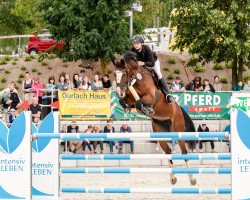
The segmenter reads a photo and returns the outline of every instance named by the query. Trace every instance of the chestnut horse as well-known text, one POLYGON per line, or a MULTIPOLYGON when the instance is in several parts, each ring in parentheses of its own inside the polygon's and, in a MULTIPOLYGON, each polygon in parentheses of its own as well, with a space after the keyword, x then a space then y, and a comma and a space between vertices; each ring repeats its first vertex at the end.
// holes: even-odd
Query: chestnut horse
MULTIPOLYGON (((177 102, 168 103, 166 100, 165 94, 163 94, 156 83, 149 70, 144 67, 139 66, 136 60, 136 56, 134 52, 129 51, 124 54, 123 59, 119 62, 112 62, 116 66, 116 70, 119 70, 122 74, 120 80, 116 80, 120 88, 120 102, 124 109, 125 110, 129 110, 133 107, 136 107, 137 111, 150 117, 152 123, 152 127, 154 132, 195 132, 195 128, 192 120, 188 114, 179 106, 177 102), (133 87, 131 90, 131 86, 133 87)), ((160 146, 166 154, 171 154, 171 149, 166 141, 159 141, 160 146)), ((185 145, 185 141, 178 141, 182 154, 187 154, 186 146, 185 145)), ((196 185, 196 180, 193 176, 193 174, 189 174, 189 178, 191 185, 196 185)), ((172 184, 176 184, 177 179, 174 174, 170 174, 170 180, 172 184)), ((173 167, 173 162, 171 159, 168 166, 173 167)), ((187 159, 185 160, 187 167, 189 167, 187 159)))

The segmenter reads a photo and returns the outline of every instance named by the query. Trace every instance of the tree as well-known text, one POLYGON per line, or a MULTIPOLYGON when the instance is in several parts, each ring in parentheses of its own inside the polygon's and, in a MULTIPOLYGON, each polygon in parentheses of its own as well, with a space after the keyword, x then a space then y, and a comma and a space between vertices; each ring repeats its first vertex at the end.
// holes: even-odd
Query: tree
POLYGON ((64 41, 64 48, 58 53, 59 57, 69 60, 77 60, 81 59, 90 60, 96 60, 100 59, 101 63, 102 72, 107 74, 107 65, 114 57, 115 53, 121 54, 129 48, 129 32, 128 23, 124 19, 124 12, 131 3, 132 2, 125 0, 61 0, 40 0, 39 6, 42 11, 42 15, 46 25, 57 41, 62 40, 64 41))
POLYGON ((191 54, 198 54, 200 58, 208 61, 223 62, 232 62, 233 66, 232 71, 232 76, 233 84, 237 83, 239 79, 242 80, 244 64, 249 60, 250 44, 249 40, 250 34, 249 28, 250 22, 250 6, 248 0, 188 0, 184 1, 180 0, 176 0, 175 3, 176 7, 171 18, 173 27, 177 27, 177 32, 175 37, 176 41, 174 47, 184 51, 186 47, 191 54))

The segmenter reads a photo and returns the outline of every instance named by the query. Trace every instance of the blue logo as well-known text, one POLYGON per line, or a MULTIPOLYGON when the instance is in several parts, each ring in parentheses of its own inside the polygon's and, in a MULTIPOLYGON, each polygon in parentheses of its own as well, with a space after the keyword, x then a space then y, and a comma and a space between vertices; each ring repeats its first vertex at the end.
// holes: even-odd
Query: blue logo
POLYGON ((250 119, 247 114, 240 109, 239 108, 236 120, 236 125, 238 133, 239 136, 243 144, 250 150, 250 131, 249 129, 250 119))
MULTIPOLYGON (((54 133, 54 117, 53 113, 50 113, 44 118, 39 128, 37 130, 37 128, 32 122, 32 134, 39 133, 54 133)), ((43 139, 36 140, 32 142, 32 147, 33 151, 38 152, 39 152, 43 151, 50 142, 51 139, 49 138, 41 138, 43 139)))
POLYGON ((0 121, 0 132, 1 130, 0 137, 0 151, 4 153, 5 154, 12 154, 19 146, 21 144, 25 134, 26 129, 25 116, 24 112, 22 112, 15 120, 12 124, 9 130, 9 128, 8 128, 4 122, 0 121))

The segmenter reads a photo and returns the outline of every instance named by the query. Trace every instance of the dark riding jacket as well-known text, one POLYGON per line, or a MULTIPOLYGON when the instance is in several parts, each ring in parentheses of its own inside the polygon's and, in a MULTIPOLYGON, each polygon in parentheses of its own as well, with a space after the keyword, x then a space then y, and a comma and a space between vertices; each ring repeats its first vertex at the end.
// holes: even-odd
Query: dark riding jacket
POLYGON ((133 47, 132 46, 131 51, 135 52, 137 55, 137 61, 141 61, 145 63, 144 65, 148 67, 154 67, 155 63, 156 59, 157 61, 157 57, 155 53, 156 52, 151 51, 151 50, 148 46, 144 45, 143 44, 140 52, 133 47))

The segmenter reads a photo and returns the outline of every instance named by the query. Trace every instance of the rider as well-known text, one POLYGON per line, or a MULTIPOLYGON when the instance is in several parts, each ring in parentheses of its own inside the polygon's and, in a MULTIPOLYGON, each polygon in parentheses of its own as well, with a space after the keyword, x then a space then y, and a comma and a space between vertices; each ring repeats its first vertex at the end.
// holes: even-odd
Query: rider
POLYGON ((137 59, 138 63, 140 66, 153 67, 156 74, 159 80, 159 84, 161 87, 166 96, 167 101, 170 103, 174 101, 174 100, 173 96, 169 95, 168 92, 169 92, 166 81, 162 75, 160 65, 160 63, 156 55, 148 46, 144 45, 144 40, 142 36, 140 35, 135 35, 132 39, 133 46, 131 49, 131 51, 135 52, 137 56, 137 59))

